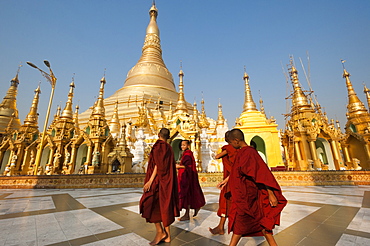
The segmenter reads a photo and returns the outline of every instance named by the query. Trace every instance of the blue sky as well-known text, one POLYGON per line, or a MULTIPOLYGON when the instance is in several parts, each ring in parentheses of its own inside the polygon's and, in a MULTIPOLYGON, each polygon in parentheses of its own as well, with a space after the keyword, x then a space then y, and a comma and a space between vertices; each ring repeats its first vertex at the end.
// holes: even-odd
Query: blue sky
MULTIPOLYGON (((283 71, 289 62, 289 56, 293 54, 302 87, 309 90, 300 62, 300 57, 307 71, 309 63, 311 85, 318 100, 327 113, 328 117, 340 120, 344 127, 347 101, 347 93, 342 73, 341 58, 346 60, 345 66, 350 73, 353 85, 360 99, 365 103, 366 99, 363 93, 363 82, 370 88, 370 0, 345 1, 341 0, 282 1, 264 0, 254 1, 238 0, 222 1, 218 0, 210 1, 189 0, 181 1, 157 0, 156 5, 159 12, 158 19, 164 62, 174 77, 177 86, 181 60, 185 75, 184 80, 186 100, 192 103, 196 100, 199 106, 203 91, 207 115, 216 119, 219 99, 230 128, 242 111, 244 99, 244 82, 242 78, 245 66, 250 78, 250 84, 255 102, 262 97, 267 115, 276 117, 279 128, 284 128, 284 116, 287 110, 286 98, 292 88, 291 83, 287 84, 283 71), (310 64, 306 59, 309 52, 310 64)), ((34 90, 40 81, 42 91, 39 108, 41 129, 51 88, 38 71, 26 65, 26 61, 31 61, 46 71, 43 59, 49 60, 55 74, 58 79, 53 103, 52 116, 58 104, 64 107, 73 73, 75 76, 75 87, 74 105, 79 104, 81 113, 93 104, 98 93, 100 80, 106 68, 106 98, 123 86, 127 73, 136 63, 140 57, 146 29, 149 19, 148 11, 151 6, 152 0, 73 0, 33 0, 12 1, 0 0, 0 101, 4 97, 10 81, 15 76, 19 63, 23 65, 19 74, 18 107, 22 123, 31 105, 34 90)))

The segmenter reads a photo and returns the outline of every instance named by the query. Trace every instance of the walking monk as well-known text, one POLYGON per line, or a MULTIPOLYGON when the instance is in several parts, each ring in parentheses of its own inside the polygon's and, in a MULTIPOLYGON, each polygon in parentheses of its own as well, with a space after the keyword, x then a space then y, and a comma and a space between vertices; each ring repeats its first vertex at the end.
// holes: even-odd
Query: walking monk
POLYGON ((140 203, 140 212, 147 222, 154 223, 156 230, 156 235, 153 241, 148 244, 155 245, 162 241, 167 242, 171 242, 170 234, 170 230, 169 226, 174 222, 175 218, 179 216, 178 201, 177 179, 176 174, 176 165, 172 148, 167 142, 170 136, 170 131, 166 128, 162 128, 158 134, 159 138, 153 146, 149 157, 148 166, 143 189, 144 193, 141 198, 140 203))
POLYGON ((236 156, 230 175, 228 183, 230 187, 232 203, 229 215, 229 232, 233 230, 233 234, 229 246, 233 246, 237 244, 242 236, 264 236, 269 244, 269 245, 274 246, 277 244, 272 234, 272 230, 275 226, 280 224, 280 215, 287 202, 283 195, 279 185, 266 164, 262 159, 255 149, 247 145, 244 139, 244 135, 242 131, 238 129, 232 129, 229 136, 230 143, 234 148, 239 149, 236 156))
POLYGON ((224 226, 229 213, 229 211, 231 204, 231 200, 226 198, 226 197, 230 192, 229 186, 227 182, 230 174, 233 162, 234 162, 237 150, 230 145, 229 138, 230 131, 225 132, 225 141, 229 144, 222 147, 222 152, 215 156, 216 159, 222 158, 223 168, 223 181, 216 186, 221 190, 219 200, 219 206, 217 214, 220 218, 219 224, 214 228, 209 228, 210 232, 215 235, 217 234, 224 235, 224 226))
POLYGON ((205 198, 199 183, 198 175, 196 167, 196 163, 193 154, 193 152, 189 149, 190 145, 190 140, 182 140, 180 144, 180 149, 183 151, 180 164, 177 164, 176 167, 178 170, 179 204, 179 208, 186 210, 185 214, 178 220, 183 221, 190 220, 189 211, 190 209, 194 209, 193 217, 197 216, 198 213, 201 207, 205 206, 205 198))

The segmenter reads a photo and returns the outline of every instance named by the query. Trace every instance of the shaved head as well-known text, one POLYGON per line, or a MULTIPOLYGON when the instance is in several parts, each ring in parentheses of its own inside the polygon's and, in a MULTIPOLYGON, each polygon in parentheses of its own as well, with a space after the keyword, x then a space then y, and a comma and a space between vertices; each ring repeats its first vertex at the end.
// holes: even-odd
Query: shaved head
POLYGON ((170 133, 169 129, 165 128, 162 128, 159 133, 158 135, 160 135, 158 136, 166 140, 170 138, 170 133))
POLYGON ((228 137, 228 138, 230 141, 233 140, 237 139, 241 141, 244 141, 244 133, 239 129, 232 129, 229 134, 228 137))
POLYGON ((225 141, 228 142, 230 141, 229 134, 230 136, 230 130, 226 132, 225 135, 225 141))

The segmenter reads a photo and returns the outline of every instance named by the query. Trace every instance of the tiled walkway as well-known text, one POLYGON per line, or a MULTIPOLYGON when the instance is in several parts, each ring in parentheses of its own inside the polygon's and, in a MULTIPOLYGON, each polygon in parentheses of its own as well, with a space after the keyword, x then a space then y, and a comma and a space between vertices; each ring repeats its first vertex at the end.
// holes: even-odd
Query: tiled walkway
MULTIPOLYGON (((76 245, 98 246, 103 245, 126 245, 130 246, 145 245, 155 236, 154 226, 145 222, 138 213, 138 202, 141 196, 141 189, 135 188, 123 188, 121 189, 91 189, 59 190, 0 190, 0 245, 51 245, 55 246, 76 245)), ((283 187, 283 192, 289 202, 282 214, 281 226, 275 229, 275 237, 280 245, 307 245, 312 246, 341 245, 345 246, 360 245, 370 245, 370 186, 357 186, 293 187, 283 187)), ((219 191, 215 188, 203 188, 207 203, 196 217, 187 222, 176 221, 171 227, 172 243, 164 243, 160 245, 198 245, 202 246, 227 245, 231 235, 213 236, 209 233, 208 228, 216 226, 219 220, 216 214, 219 191)), ((262 237, 242 238, 240 245, 268 245, 262 237)))

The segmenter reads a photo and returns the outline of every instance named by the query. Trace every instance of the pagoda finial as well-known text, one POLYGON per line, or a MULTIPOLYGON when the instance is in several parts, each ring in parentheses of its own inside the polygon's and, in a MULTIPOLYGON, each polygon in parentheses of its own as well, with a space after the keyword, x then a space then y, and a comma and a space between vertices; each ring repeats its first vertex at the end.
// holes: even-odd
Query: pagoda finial
MULTIPOLYGON (((186 100, 185 99, 184 92, 183 87, 184 89, 183 80, 184 74, 182 70, 183 69, 180 69, 179 76, 179 88, 178 99, 175 111, 176 116, 177 115, 182 114, 186 114, 188 113, 186 100)), ((182 64, 179 66, 182 67, 182 64)))
POLYGON ((73 117, 72 101, 73 99, 75 85, 74 82, 74 74, 72 78, 72 82, 70 84, 70 89, 68 94, 68 98, 64 109, 61 115, 61 118, 64 119, 72 119, 73 117))
POLYGON ((350 80, 350 76, 351 76, 347 71, 344 66, 345 61, 341 60, 342 61, 343 69, 343 78, 345 78, 348 95, 348 100, 347 109, 348 117, 349 119, 356 116, 363 114, 368 114, 368 113, 363 103, 361 102, 353 88, 352 84, 350 80))
MULTIPOLYGON (((261 94, 260 96, 259 102, 260 104, 260 111, 267 119, 266 115, 263 103, 263 98, 262 100, 261 94)), ((259 90, 259 95, 260 93, 260 92, 259 90)))
POLYGON ((244 101, 243 112, 252 111, 257 111, 256 105, 254 101, 253 100, 251 91, 249 83, 249 76, 246 72, 246 69, 244 65, 244 74, 243 78, 245 82, 245 97, 244 101))
POLYGON ((202 109, 200 118, 199 127, 202 128, 208 128, 210 125, 209 120, 208 122, 207 118, 204 105, 204 101, 203 92, 202 93, 202 101, 201 99, 202 109))
POLYGON ((113 114, 110 122, 109 125, 110 132, 116 137, 119 135, 121 126, 119 122, 118 107, 118 100, 116 100, 116 101, 113 114))
POLYGON ((302 90, 299 81, 298 76, 298 72, 293 62, 293 58, 291 55, 290 60, 290 67, 289 69, 290 79, 292 83, 294 91, 293 90, 292 105, 293 113, 298 113, 297 109, 300 110, 313 110, 306 96, 302 90))
POLYGON ((39 98, 39 94, 41 94, 40 85, 40 83, 36 89, 35 88, 35 93, 30 110, 26 117, 24 121, 24 125, 31 126, 38 128, 38 113, 37 113, 39 98))
POLYGON ((223 126, 225 121, 225 119, 223 115, 222 106, 220 101, 220 97, 219 99, 218 108, 218 114, 217 125, 219 125, 223 126))
POLYGON ((366 96, 369 110, 370 110, 370 89, 366 87, 365 83, 363 83, 364 87, 364 92, 366 96))

